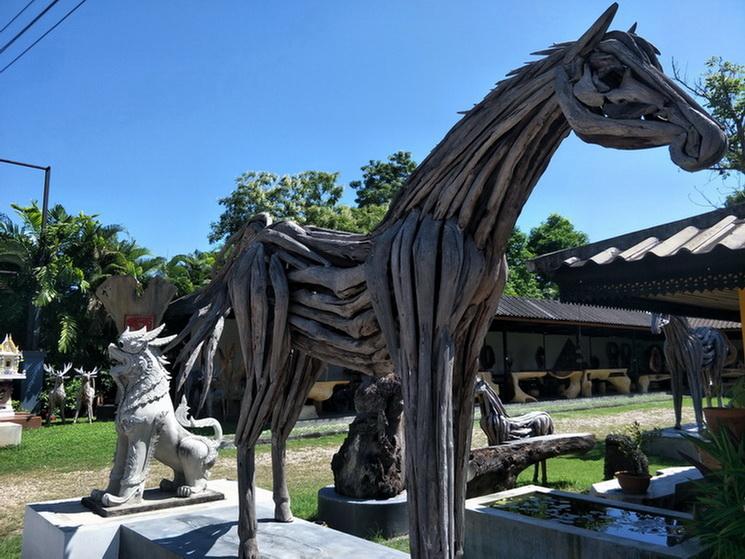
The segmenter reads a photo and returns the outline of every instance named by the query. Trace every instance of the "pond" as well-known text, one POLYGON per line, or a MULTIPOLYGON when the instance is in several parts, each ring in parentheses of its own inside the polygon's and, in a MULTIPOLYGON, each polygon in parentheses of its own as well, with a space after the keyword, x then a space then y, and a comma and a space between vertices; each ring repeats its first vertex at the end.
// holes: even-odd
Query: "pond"
POLYGON ((582 499, 576 499, 566 496, 540 492, 532 492, 525 494, 512 496, 492 502, 489 506, 498 510, 515 513, 538 519, 550 520, 567 525, 662 546, 671 547, 682 543, 687 537, 685 526, 680 518, 663 514, 641 512, 610 505, 605 505, 582 499))

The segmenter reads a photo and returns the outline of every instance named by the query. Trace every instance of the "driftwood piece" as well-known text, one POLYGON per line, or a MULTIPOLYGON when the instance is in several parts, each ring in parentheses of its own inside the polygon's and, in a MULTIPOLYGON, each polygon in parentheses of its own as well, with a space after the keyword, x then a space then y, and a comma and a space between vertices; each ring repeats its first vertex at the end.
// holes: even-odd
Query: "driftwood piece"
MULTIPOLYGON (((298 407, 308 374, 287 363, 295 353, 381 377, 395 370, 400 380, 405 412, 406 465, 411 554, 413 558, 432 557, 451 559, 462 556, 466 486, 478 354, 506 279, 505 248, 520 211, 562 140, 574 129, 586 141, 610 147, 639 148, 668 144, 673 162, 687 170, 708 168, 726 150, 726 138, 715 122, 662 73, 653 47, 633 31, 606 33, 616 9, 615 3, 576 41, 552 45, 541 58, 512 73, 461 119, 407 180, 381 224, 369 235, 354 235, 257 216, 229 240, 219 259, 223 264, 197 301, 202 306, 179 337, 180 386, 196 359, 208 357, 214 344, 210 337, 231 309, 236 318, 246 374, 246 389, 237 428, 240 502, 240 559, 257 557, 253 445, 278 401, 298 407)), ((520 461, 527 462, 559 452, 562 442, 540 451, 521 450, 520 461)), ((290 516, 280 486, 278 518, 290 516)), ((289 415, 276 424, 280 432, 293 422, 289 415)), ((281 462, 281 435, 274 459, 281 462)))
POLYGON ((499 445, 473 449, 469 458, 468 473, 467 498, 470 498, 514 487, 519 474, 529 466, 554 457, 566 454, 583 454, 594 448, 596 441, 594 435, 589 433, 569 434, 550 435, 514 441, 499 445))
POLYGON ((402 420, 403 402, 400 383, 394 374, 376 379, 365 379, 357 390, 354 399, 357 415, 349 427, 348 435, 338 452, 334 455, 331 465, 334 476, 335 489, 338 494, 361 499, 384 499, 393 497, 402 492, 405 486, 403 428, 402 420))

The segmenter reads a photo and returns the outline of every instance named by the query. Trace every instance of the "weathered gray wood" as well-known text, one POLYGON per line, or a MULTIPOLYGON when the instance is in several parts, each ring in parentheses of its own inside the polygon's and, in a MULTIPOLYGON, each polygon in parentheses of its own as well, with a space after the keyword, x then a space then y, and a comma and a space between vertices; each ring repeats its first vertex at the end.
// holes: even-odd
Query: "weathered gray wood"
POLYGON ((463 555, 464 507, 478 354, 506 279, 505 247, 522 207, 562 140, 574 129, 583 140, 610 147, 639 148, 668 144, 672 160, 687 171, 707 167, 722 154, 727 142, 715 122, 662 73, 653 47, 633 32, 606 32, 615 11, 613 4, 578 41, 556 44, 541 53, 544 57, 511 73, 459 121, 410 177, 381 223, 371 235, 349 234, 257 216, 230 239, 220 257, 221 267, 198 299, 200 310, 177 340, 183 344, 178 360, 183 372, 195 366, 196 356, 209 357, 216 336, 208 337, 231 309, 237 322, 247 379, 236 435, 244 456, 239 474, 244 497, 240 527, 243 555, 255 554, 255 531, 249 513, 254 493, 246 456, 270 416, 275 434, 274 468, 278 519, 290 518, 282 464, 286 429, 294 422, 292 414, 277 412, 276 405, 298 410, 313 373, 287 364, 287 357, 298 354, 380 377, 395 370, 400 378, 406 415, 407 469, 412 557, 453 558, 463 555), (623 106, 630 97, 634 106, 623 106))
POLYGON ((472 449, 468 467, 467 499, 474 497, 514 487, 519 474, 530 466, 554 457, 566 454, 583 454, 594 448, 596 441, 593 434, 565 434, 536 437, 494 446, 472 449))

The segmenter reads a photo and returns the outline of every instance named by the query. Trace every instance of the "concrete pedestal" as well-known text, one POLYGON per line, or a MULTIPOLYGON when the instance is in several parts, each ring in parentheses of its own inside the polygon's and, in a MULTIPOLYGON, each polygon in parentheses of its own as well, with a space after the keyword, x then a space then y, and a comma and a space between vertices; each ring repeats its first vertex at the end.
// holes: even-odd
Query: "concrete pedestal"
MULTIPOLYGON (((238 539, 237 533, 238 503, 237 482, 224 480, 209 482, 212 489, 225 494, 225 500, 120 517, 99 517, 82 506, 79 499, 32 504, 25 508, 22 559, 105 559, 132 558, 165 559, 238 557, 238 539)), ((314 557, 353 557, 357 559, 404 559, 406 554, 315 524, 300 520, 289 523, 280 523, 272 521, 274 505, 269 491, 257 489, 258 543, 263 559, 297 559, 314 557)))
POLYGON ((701 479, 702 475, 695 467, 671 467, 659 470, 651 480, 649 490, 644 494, 639 495, 623 493, 616 479, 607 480, 593 484, 590 491, 590 495, 601 498, 666 508, 675 508, 676 486, 686 482, 701 479))
POLYGON ((697 457, 697 451, 695 445, 690 441, 683 437, 683 433, 694 436, 698 436, 698 428, 693 424, 687 424, 682 426, 682 430, 677 430, 671 427, 662 430, 659 435, 652 438, 645 444, 644 449, 646 453, 673 459, 678 460, 682 458, 681 453, 693 457, 697 457))
POLYGON ((17 446, 21 444, 22 436, 22 427, 17 424, 9 422, 2 422, 0 425, 0 448, 4 447, 17 446))
POLYGON ((339 495, 331 485, 321 489, 318 494, 318 518, 330 527, 343 532, 361 537, 370 537, 377 536, 389 538, 408 533, 408 516, 406 491, 391 499, 376 500, 355 499, 339 495))

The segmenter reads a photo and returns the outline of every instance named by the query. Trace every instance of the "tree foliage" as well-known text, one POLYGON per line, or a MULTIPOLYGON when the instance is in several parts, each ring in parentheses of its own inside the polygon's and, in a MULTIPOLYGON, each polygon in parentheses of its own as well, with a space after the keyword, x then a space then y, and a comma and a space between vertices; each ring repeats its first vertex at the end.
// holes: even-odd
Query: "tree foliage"
POLYGON ((388 156, 387 161, 372 160, 361 168, 363 175, 362 181, 351 181, 349 186, 356 190, 357 194, 355 202, 359 208, 371 206, 387 206, 406 182, 408 178, 417 166, 416 162, 412 160, 410 152, 400 151, 388 156))
POLYGON ((369 232, 383 219, 392 198, 405 182, 416 165, 409 152, 399 151, 389 156, 385 162, 372 160, 362 168, 364 180, 351 182, 349 186, 357 191, 356 207, 339 203, 345 187, 337 183, 339 173, 316 171, 307 171, 294 175, 281 176, 267 172, 248 171, 236 179, 236 185, 231 194, 218 201, 224 209, 217 222, 211 223, 210 242, 214 243, 224 240, 237 231, 255 214, 266 211, 275 219, 290 219, 302 224, 359 233, 369 232))
POLYGON ((319 171, 307 171, 294 175, 281 176, 267 172, 248 171, 237 178, 235 188, 230 195, 219 200, 219 204, 225 208, 217 222, 211 224, 209 239, 212 243, 225 239, 238 230, 253 216, 266 211, 276 218, 290 219, 302 223, 308 222, 308 213, 314 207, 334 208, 343 194, 343 186, 337 184, 338 174, 319 171))
POLYGON ((509 270, 508 280, 505 289, 505 294, 535 298, 556 298, 558 294, 558 289, 555 284, 537 274, 530 272, 527 268, 527 261, 538 256, 552 252, 582 245, 588 242, 587 234, 577 230, 568 219, 558 214, 553 213, 537 226, 531 229, 528 236, 516 226, 508 242, 506 254, 509 270))
POLYGON ((677 68, 673 67, 675 78, 685 87, 695 95, 703 99, 708 110, 724 127, 729 143, 729 147, 722 160, 711 168, 725 178, 735 175, 739 186, 726 197, 725 204, 727 206, 745 202, 745 185, 741 182, 745 172, 745 66, 728 61, 720 57, 711 57, 706 62, 706 72, 691 84, 682 76, 677 68))
POLYGON ((84 214, 70 215, 61 204, 50 208, 43 240, 41 233, 41 210, 35 202, 28 206, 13 205, 19 224, 7 219, 0 220, 0 270, 4 279, 0 285, 0 331, 12 332, 17 339, 30 343, 26 336, 28 321, 34 309, 28 306, 31 301, 39 313, 40 344, 53 362, 72 360, 83 367, 99 365, 106 360, 105 351, 114 334, 103 310, 94 295, 95 288, 111 275, 130 274, 141 280, 156 272, 157 260, 148 258, 148 251, 132 240, 120 238, 124 228, 117 225, 104 225, 93 215, 84 214))

